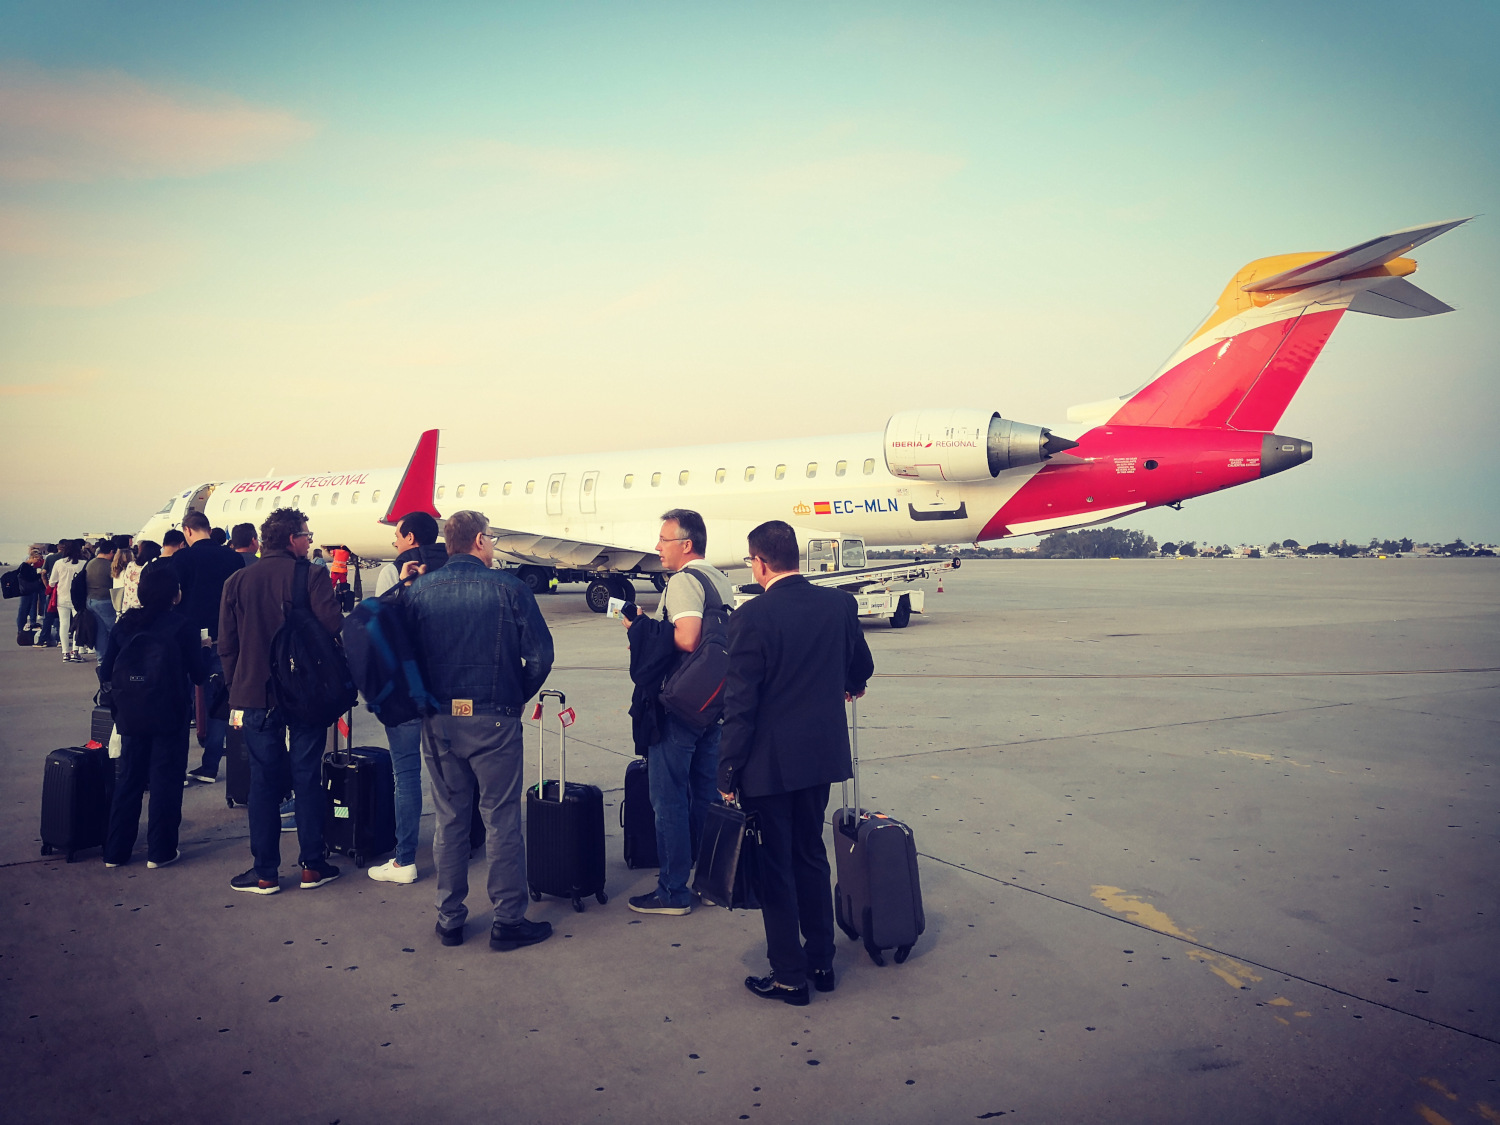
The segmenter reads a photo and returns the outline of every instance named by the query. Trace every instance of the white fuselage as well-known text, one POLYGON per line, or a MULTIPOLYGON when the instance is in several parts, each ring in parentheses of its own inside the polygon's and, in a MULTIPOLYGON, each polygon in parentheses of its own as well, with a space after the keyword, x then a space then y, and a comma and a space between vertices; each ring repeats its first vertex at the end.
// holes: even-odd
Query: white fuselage
MULTIPOLYGON (((780 518, 796 528, 801 538, 858 536, 873 545, 972 542, 992 516, 1040 466, 1003 472, 993 482, 932 483, 894 478, 886 468, 882 432, 813 438, 449 464, 437 467, 435 502, 444 517, 461 508, 482 511, 495 529, 512 529, 499 543, 499 554, 514 561, 593 569, 659 569, 654 551, 662 513, 675 507, 697 510, 708 522, 708 560, 719 566, 740 566, 748 531, 763 521, 780 518)), ((140 537, 157 540, 180 521, 190 502, 203 509, 215 527, 261 521, 275 507, 294 506, 306 513, 317 544, 341 544, 367 559, 393 556, 392 528, 381 524, 402 471, 394 468, 217 482, 186 491, 145 524, 140 537)))

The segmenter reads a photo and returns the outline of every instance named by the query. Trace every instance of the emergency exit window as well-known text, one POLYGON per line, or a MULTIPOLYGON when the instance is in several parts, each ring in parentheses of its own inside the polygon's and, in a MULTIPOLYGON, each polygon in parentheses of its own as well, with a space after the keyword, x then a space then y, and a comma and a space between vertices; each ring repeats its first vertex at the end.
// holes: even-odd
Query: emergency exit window
POLYGON ((592 493, 595 482, 593 475, 585 478, 582 488, 584 494, 587 495, 592 493))
POLYGON ((560 494, 562 482, 560 479, 555 479, 551 481, 549 490, 551 495, 556 496, 560 494))
POLYGON ((874 474, 875 462, 873 458, 867 458, 863 463, 863 470, 864 475, 870 475, 874 474))

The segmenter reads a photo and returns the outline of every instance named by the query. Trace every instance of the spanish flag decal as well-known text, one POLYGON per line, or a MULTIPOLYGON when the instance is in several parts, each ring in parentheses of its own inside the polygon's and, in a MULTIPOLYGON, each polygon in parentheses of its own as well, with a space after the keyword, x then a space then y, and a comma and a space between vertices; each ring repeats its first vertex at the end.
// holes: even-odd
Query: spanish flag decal
POLYGON ((814 502, 814 513, 821 515, 831 514, 831 503, 824 501, 814 502))

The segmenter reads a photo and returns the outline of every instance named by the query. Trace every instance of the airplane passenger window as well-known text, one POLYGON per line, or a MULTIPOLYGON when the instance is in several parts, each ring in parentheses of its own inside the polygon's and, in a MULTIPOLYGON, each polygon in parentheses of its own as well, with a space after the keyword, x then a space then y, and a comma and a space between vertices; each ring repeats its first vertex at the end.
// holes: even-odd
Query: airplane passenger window
POLYGON ((866 475, 872 475, 875 467, 875 462, 873 458, 866 458, 863 464, 863 473, 866 475))
POLYGON ((843 460, 839 460, 836 464, 835 469, 836 476, 842 477, 846 474, 847 468, 847 461, 843 460))
POLYGON ((246 499, 241 499, 239 506, 239 510, 244 510, 246 506, 248 498, 244 498, 246 499))
POLYGON ((441 499, 444 497, 446 485, 439 485, 436 489, 436 498, 441 499))
POLYGON ((808 478, 812 478, 816 477, 818 470, 818 462, 811 462, 807 464, 806 475, 808 478))
POLYGON ((229 499, 225 499, 222 504, 222 509, 227 511, 231 502, 229 499))
POLYGON ((489 492, 490 486, 488 483, 481 483, 479 490, 479 495, 483 497, 487 496, 489 492))
POLYGON ((291 508, 296 508, 299 506, 300 498, 300 494, 298 494, 293 496, 291 503, 291 508))
POLYGON ((535 490, 535 480, 527 480, 525 488, 525 492, 528 494, 533 494, 535 490))
POLYGON ((351 504, 357 504, 359 501, 360 493, 356 490, 351 496, 350 500, 351 504))
POLYGON ((466 484, 460 484, 456 489, 456 498, 460 498, 464 497, 466 490, 466 484))
POLYGON ((555 479, 551 481, 549 490, 552 495, 559 495, 562 483, 561 479, 555 479))
POLYGON ((786 464, 778 464, 775 469, 775 479, 780 480, 784 479, 786 470, 786 464))
POLYGON ((371 496, 371 503, 378 503, 380 499, 381 494, 380 490, 375 490, 371 496))
POLYGON ((584 494, 590 494, 593 490, 595 481, 593 477, 591 476, 585 478, 582 488, 584 494))
POLYGON ((726 469, 722 468, 718 468, 715 473, 715 483, 723 484, 726 478, 726 469))
POLYGON ((678 481, 679 479, 679 485, 686 485, 689 480, 689 470, 682 470, 679 474, 678 481))
POLYGON ((317 506, 318 502, 319 494, 315 493, 311 497, 310 506, 317 506))
POLYGON ((512 490, 512 482, 505 481, 502 488, 502 493, 507 496, 511 494, 512 490))
POLYGON ((651 487, 658 487, 660 484, 662 475, 659 471, 653 473, 651 479, 651 487))
POLYGON ((754 479, 756 474, 756 470, 755 466, 747 466, 744 475, 745 482, 752 482, 754 479))
POLYGON ((331 505, 335 505, 338 503, 340 494, 336 492, 332 494, 330 502, 331 505))
POLYGON ((255 505, 256 510, 262 509, 264 497, 257 497, 255 505))
POLYGON ((627 489, 631 488, 633 486, 634 474, 626 473, 623 479, 623 487, 627 489))

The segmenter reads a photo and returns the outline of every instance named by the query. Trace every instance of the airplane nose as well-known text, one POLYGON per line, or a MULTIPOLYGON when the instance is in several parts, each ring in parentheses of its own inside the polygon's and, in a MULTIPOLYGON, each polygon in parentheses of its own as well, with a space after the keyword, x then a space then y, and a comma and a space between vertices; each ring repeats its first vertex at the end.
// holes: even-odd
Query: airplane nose
POLYGON ((1307 461, 1312 457, 1313 447, 1309 441, 1272 434, 1263 434, 1260 474, 1262 478, 1293 468, 1307 461))

